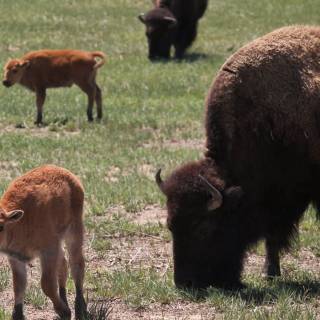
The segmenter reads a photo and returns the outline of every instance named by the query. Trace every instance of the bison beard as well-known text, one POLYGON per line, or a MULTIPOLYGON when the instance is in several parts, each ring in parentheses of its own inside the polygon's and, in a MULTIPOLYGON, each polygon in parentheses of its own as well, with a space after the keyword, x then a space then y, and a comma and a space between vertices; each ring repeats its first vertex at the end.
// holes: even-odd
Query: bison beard
POLYGON ((174 277, 177 286, 203 288, 211 285, 230 288, 241 286, 241 273, 246 250, 260 239, 266 240, 266 255, 265 270, 268 276, 280 275, 280 253, 289 248, 291 240, 295 235, 299 221, 310 203, 320 204, 320 193, 317 187, 320 175, 320 81, 320 27, 294 26, 277 30, 246 45, 227 60, 220 70, 208 94, 206 116, 207 151, 205 159, 187 164, 177 169, 164 181, 157 174, 157 183, 167 198, 168 226, 173 235, 174 277), (211 204, 218 199, 210 190, 211 185, 222 195, 221 205, 214 208, 211 204))

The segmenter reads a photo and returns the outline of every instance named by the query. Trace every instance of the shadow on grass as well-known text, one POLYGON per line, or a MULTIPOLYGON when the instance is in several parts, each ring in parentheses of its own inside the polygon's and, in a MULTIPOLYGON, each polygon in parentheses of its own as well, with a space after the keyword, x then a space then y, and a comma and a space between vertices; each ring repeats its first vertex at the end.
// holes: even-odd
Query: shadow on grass
POLYGON ((171 62, 178 63, 192 63, 205 60, 212 59, 216 60, 217 61, 223 61, 224 57, 220 55, 210 54, 210 55, 203 53, 191 52, 193 53, 186 53, 183 58, 179 59, 175 58, 172 57, 167 59, 163 58, 155 58, 149 61, 154 64, 166 64, 171 62))
POLYGON ((320 296, 320 281, 308 279, 301 281, 285 280, 277 279, 268 281, 264 287, 257 287, 250 285, 246 286, 244 289, 238 290, 230 290, 215 288, 211 287, 205 290, 179 290, 180 294, 187 299, 194 302, 203 302, 208 299, 214 301, 217 297, 234 298, 241 300, 248 304, 260 305, 265 304, 274 303, 283 298, 283 296, 289 296, 299 300, 306 300, 320 296))

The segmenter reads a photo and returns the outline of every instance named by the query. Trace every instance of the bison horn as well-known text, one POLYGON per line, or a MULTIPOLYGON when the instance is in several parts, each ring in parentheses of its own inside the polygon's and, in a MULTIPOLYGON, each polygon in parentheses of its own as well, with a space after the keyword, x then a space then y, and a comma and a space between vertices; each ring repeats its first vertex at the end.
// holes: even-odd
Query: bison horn
POLYGON ((177 24, 177 20, 173 17, 167 16, 166 15, 163 19, 168 22, 170 22, 170 24, 175 25, 177 24))
POLYGON ((142 13, 140 14, 139 14, 138 18, 141 22, 145 24, 145 15, 146 14, 142 13))
POLYGON ((219 190, 214 187, 206 178, 199 174, 199 178, 205 183, 208 188, 210 193, 211 193, 212 197, 208 204, 208 208, 210 211, 218 208, 221 207, 221 206, 223 202, 223 198, 219 190))
POLYGON ((163 181, 161 177, 161 169, 159 169, 156 174, 155 177, 156 182, 160 190, 164 193, 165 193, 164 190, 164 185, 163 181))

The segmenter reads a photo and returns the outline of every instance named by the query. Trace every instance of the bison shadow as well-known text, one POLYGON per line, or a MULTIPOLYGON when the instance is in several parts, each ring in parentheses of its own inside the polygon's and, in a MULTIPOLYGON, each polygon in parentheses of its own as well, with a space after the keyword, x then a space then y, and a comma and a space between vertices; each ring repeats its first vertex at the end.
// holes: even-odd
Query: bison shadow
POLYGON ((209 298, 214 302, 215 296, 240 299, 249 305, 258 305, 274 303, 283 298, 283 294, 289 295, 297 300, 300 299, 308 300, 312 298, 320 296, 320 280, 314 279, 308 279, 300 281, 276 279, 278 280, 270 280, 270 286, 259 288, 252 285, 247 285, 244 289, 238 290, 230 290, 214 288, 210 287, 208 290, 179 290, 182 296, 191 301, 196 302, 203 302, 209 298))
POLYGON ((183 58, 180 59, 172 58, 167 59, 163 58, 158 58, 150 60, 151 62, 156 64, 159 63, 168 63, 172 62, 179 63, 185 62, 186 63, 193 63, 199 61, 205 60, 212 59, 216 61, 222 61, 223 59, 224 58, 220 55, 210 54, 193 52, 191 53, 186 53, 183 58))

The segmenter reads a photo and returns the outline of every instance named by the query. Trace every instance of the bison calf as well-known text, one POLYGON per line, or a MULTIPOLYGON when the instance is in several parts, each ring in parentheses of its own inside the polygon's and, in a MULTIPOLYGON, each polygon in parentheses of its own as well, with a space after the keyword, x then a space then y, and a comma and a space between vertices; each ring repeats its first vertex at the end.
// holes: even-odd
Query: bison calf
POLYGON ((181 60, 186 50, 196 38, 198 21, 203 15, 207 7, 208 0, 156 0, 154 8, 145 14, 139 15, 140 21, 146 25, 146 35, 148 40, 149 50, 149 59, 162 58, 166 59, 170 57, 170 51, 172 44, 175 48, 175 57, 181 60))
POLYGON ((4 68, 4 73, 3 86, 10 87, 16 83, 18 83, 28 88, 36 93, 36 99, 37 113, 36 124, 42 124, 42 119, 43 107, 46 96, 46 89, 50 88, 65 87, 69 87, 76 83, 88 96, 88 102, 87 113, 88 121, 93 121, 93 115, 92 113, 94 100, 97 106, 97 118, 102 119, 102 101, 101 90, 96 83, 96 79, 97 69, 101 67, 105 61, 105 55, 101 52, 89 52, 74 50, 41 50, 28 53, 20 59, 10 59, 6 64, 4 68), (96 61, 97 57, 101 61, 96 61))
POLYGON ((84 230, 82 218, 83 212, 84 191, 79 179, 70 172, 65 169, 51 165, 47 165, 35 169, 14 180, 5 192, 0 201, 0 252, 7 254, 12 271, 15 303, 13 313, 13 320, 24 320, 23 309, 23 303, 27 280, 26 269, 26 263, 39 256, 42 270, 41 285, 44 292, 51 300, 58 315, 64 319, 71 319, 71 314, 66 297, 67 263, 62 245, 64 239, 69 256, 69 262, 76 289, 75 312, 76 319, 83 319, 86 315, 86 305, 83 295, 84 261, 82 250, 84 230))

